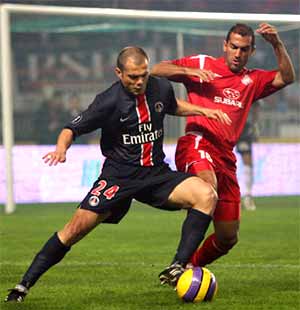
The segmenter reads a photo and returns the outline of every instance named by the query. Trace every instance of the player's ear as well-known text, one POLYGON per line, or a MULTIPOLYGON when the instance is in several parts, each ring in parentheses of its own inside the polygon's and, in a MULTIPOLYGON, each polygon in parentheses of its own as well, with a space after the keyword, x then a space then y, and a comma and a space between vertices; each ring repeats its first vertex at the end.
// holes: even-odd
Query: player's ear
POLYGON ((227 42, 225 39, 223 42, 223 52, 226 52, 227 50, 227 42))
POLYGON ((117 76, 117 77, 121 79, 122 74, 122 70, 121 72, 120 68, 116 67, 115 69, 115 73, 117 76))

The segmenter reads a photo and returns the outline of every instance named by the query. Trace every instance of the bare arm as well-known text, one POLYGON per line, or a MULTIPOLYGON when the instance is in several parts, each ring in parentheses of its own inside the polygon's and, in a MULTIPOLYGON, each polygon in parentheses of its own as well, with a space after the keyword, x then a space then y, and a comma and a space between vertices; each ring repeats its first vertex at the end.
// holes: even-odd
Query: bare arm
POLYGON ((208 118, 217 120, 224 124, 230 125, 232 121, 231 120, 228 115, 221 110, 219 109, 211 109, 205 108, 191 104, 189 102, 179 99, 177 99, 177 106, 176 115, 181 116, 188 116, 195 115, 204 116, 208 118))
POLYGON ((208 70, 203 70, 194 68, 179 66, 172 63, 171 62, 163 61, 153 66, 151 70, 151 74, 154 75, 164 77, 174 81, 176 76, 184 75, 188 76, 195 76, 199 77, 201 81, 209 82, 214 79, 215 74, 212 72, 208 70))
POLYGON ((278 67, 278 71, 272 84, 273 86, 278 88, 283 87, 295 81, 295 73, 293 65, 284 44, 281 40, 275 27, 265 23, 262 23, 256 31, 257 33, 261 34, 264 39, 271 44, 274 50, 275 54, 277 58, 278 67))
POLYGON ((50 166, 55 165, 59 164, 57 163, 62 163, 66 161, 66 153, 68 149, 71 145, 73 140, 73 134, 72 130, 68 129, 63 129, 59 135, 58 137, 55 151, 51 152, 49 152, 45 155, 43 157, 44 162, 50 166))

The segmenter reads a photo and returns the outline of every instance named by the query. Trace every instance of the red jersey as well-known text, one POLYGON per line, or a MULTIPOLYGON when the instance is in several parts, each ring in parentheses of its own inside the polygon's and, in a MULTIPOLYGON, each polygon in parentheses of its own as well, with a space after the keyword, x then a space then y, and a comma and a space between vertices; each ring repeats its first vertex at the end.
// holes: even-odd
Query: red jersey
POLYGON ((189 101, 192 103, 206 108, 219 109, 228 114, 232 121, 231 125, 222 124, 221 122, 201 116, 191 116, 187 117, 186 132, 196 131, 203 132, 210 141, 231 149, 235 146, 241 134, 247 119, 250 108, 253 102, 271 94, 279 89, 271 85, 275 77, 277 70, 270 71, 255 69, 251 70, 244 68, 240 73, 233 73, 226 64, 223 57, 217 59, 210 56, 200 54, 186 57, 177 60, 173 60, 172 63, 181 66, 210 70, 216 74, 214 80, 208 83, 205 82, 201 83, 200 78, 195 76, 176 76, 175 80, 184 84, 187 90, 189 101))

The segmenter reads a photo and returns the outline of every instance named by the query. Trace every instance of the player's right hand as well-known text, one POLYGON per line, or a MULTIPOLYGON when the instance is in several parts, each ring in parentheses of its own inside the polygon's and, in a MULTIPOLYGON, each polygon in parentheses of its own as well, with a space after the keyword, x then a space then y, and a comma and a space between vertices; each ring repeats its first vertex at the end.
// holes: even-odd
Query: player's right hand
POLYGON ((216 120, 224 124, 231 125, 232 121, 228 115, 226 113, 219 109, 216 109, 202 108, 202 113, 208 118, 216 120))
POLYGON ((66 161, 66 152, 55 151, 53 152, 49 152, 42 157, 42 158, 44 161, 44 163, 49 165, 50 166, 54 165, 55 167, 58 163, 62 163, 66 161))

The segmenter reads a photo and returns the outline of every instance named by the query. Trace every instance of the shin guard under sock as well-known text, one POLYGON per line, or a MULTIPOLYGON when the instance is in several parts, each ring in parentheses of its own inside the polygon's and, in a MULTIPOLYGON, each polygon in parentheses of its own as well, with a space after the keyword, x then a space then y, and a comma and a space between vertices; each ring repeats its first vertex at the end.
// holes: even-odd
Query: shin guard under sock
POLYGON ((214 233, 207 238, 206 239, 201 247, 195 252, 191 258, 191 263, 195 266, 199 266, 203 267, 211 263, 215 260, 224 255, 228 253, 228 251, 233 247, 231 246, 226 249, 219 247, 216 242, 216 237, 214 233))
POLYGON ((179 262, 184 265, 188 262, 192 255, 200 244, 204 238, 206 232, 208 228, 211 221, 211 216, 204 213, 195 209, 189 210, 186 218, 182 226, 182 230, 180 242, 174 260, 179 262))
POLYGON ((52 266, 58 263, 65 255, 70 249, 70 247, 65 246, 59 239, 56 232, 45 244, 41 251, 36 255, 27 271, 26 271, 20 284, 28 288, 32 287, 39 278, 43 274, 52 266))

